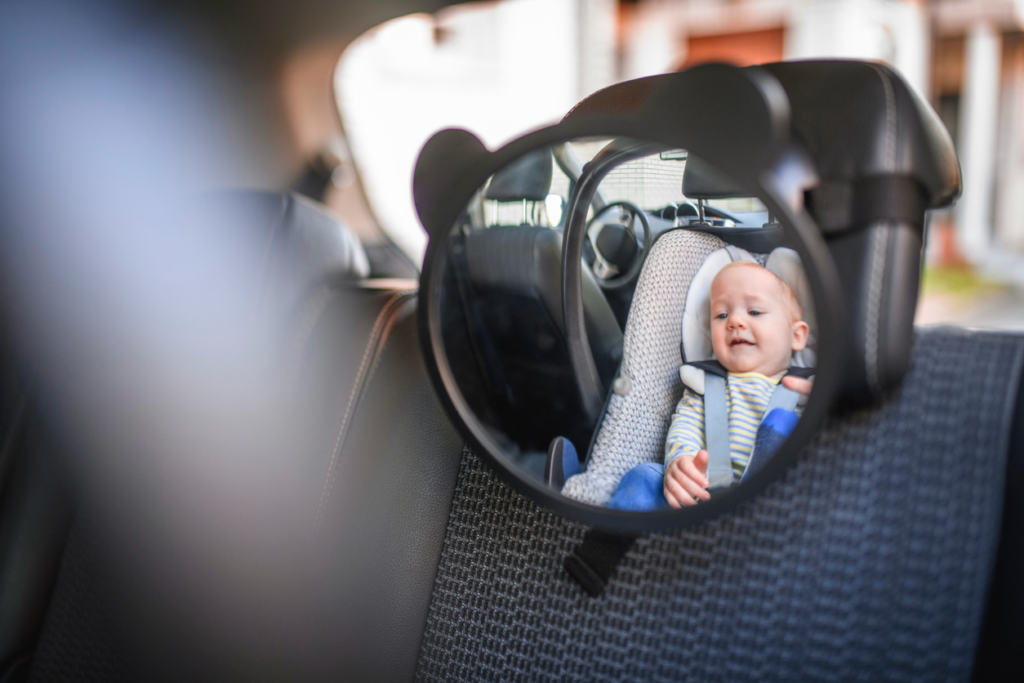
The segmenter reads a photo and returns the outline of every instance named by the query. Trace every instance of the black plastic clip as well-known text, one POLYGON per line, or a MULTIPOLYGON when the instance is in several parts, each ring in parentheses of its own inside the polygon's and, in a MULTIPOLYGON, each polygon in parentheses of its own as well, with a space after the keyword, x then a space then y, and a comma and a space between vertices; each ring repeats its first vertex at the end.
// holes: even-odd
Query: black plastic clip
POLYGON ((594 597, 601 595, 610 577, 625 555, 634 544, 638 536, 605 532, 593 529, 585 533, 583 540, 564 561, 565 569, 583 588, 587 593, 594 597))

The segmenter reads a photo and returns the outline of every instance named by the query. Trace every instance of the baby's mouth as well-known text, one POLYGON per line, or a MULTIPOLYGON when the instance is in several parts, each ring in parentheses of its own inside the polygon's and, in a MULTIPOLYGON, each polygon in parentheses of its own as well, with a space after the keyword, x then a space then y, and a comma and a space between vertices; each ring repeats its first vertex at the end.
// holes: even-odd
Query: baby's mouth
POLYGON ((742 339, 734 339, 729 343, 730 347, 736 347, 734 346, 744 345, 753 346, 754 344, 753 342, 748 340, 742 339))

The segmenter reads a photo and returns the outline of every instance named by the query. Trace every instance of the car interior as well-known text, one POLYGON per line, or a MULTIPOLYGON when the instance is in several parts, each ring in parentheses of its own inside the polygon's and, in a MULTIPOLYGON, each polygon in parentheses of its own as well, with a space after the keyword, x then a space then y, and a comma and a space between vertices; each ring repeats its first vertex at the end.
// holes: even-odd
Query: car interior
MULTIPOLYGON (((5 324, 0 395, 0 682, 152 680, 976 680, 1022 680, 1024 670, 1024 440, 1024 335, 947 327, 914 328, 927 211, 952 204, 960 192, 960 169, 951 141, 934 112, 889 67, 855 60, 773 63, 735 71, 770 83, 790 113, 786 131, 815 175, 797 201, 827 247, 842 300, 827 302, 844 328, 834 396, 810 439, 742 501, 690 524, 634 531, 612 556, 578 554, 600 526, 545 502, 565 485, 557 439, 573 443, 577 470, 598 471, 602 458, 662 448, 664 427, 643 428, 679 401, 680 318, 691 278, 708 254, 731 245, 762 255, 792 242, 767 208, 736 212, 724 200, 746 195, 710 161, 691 151, 680 179, 684 201, 650 207, 609 196, 573 203, 598 163, 570 145, 549 145, 491 173, 466 172, 451 144, 446 172, 413 180, 418 210, 434 246, 451 233, 439 318, 459 390, 527 475, 513 475, 473 437, 438 372, 423 307, 426 288, 402 257, 370 256, 357 235, 318 201, 291 190, 239 189, 201 198, 204 210, 230 210, 266 255, 249 293, 263 308, 288 312, 277 347, 289 403, 300 408, 299 433, 287 435, 290 474, 301 491, 301 534, 268 518, 253 523, 253 544, 295 534, 302 551, 236 582, 232 569, 191 562, 188 542, 162 539, 144 522, 129 536, 104 534, 105 511, 91 495, 71 438, 33 383, 11 315, 5 324), (430 203, 477 192, 452 227, 430 203), (574 552, 600 586, 593 592, 565 562, 574 552), (564 255, 571 220, 580 222, 579 260, 564 255), (658 277, 681 284, 672 297, 651 288, 658 277), (579 357, 593 363, 590 379, 576 369, 579 357), (563 182, 561 205, 549 201, 563 182), (660 347, 634 340, 667 339, 660 347)), ((657 91, 671 90, 685 71, 616 84, 588 96, 559 125, 643 114, 657 91)), ((127 517, 161 507, 162 501, 139 495, 127 517)))

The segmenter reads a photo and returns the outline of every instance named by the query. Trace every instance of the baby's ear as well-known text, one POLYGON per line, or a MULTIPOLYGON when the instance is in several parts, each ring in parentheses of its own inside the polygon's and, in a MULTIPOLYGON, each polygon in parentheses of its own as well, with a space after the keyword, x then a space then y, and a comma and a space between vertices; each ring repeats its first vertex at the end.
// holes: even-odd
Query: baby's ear
POLYGON ((794 352, 803 350, 806 346, 809 333, 809 327, 807 323, 803 321, 798 321, 793 324, 793 341, 792 350, 794 352))

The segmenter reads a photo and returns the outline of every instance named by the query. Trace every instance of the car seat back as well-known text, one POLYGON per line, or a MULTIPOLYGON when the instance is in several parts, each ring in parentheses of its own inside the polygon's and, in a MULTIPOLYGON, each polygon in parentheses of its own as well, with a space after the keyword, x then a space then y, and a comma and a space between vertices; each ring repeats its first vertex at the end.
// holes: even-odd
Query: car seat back
MULTIPOLYGON (((530 450, 543 453, 551 439, 561 433, 575 436, 591 431, 572 374, 564 331, 561 291, 562 232, 555 228, 525 223, 518 225, 503 224, 473 227, 452 237, 453 289, 458 290, 467 339, 463 340, 467 353, 476 357, 482 378, 464 381, 465 387, 478 387, 486 394, 475 403, 495 406, 495 422, 530 450), (539 417, 535 408, 539 401, 556 408, 539 417)), ((550 191, 554 162, 550 151, 546 148, 527 154, 493 175, 485 191, 484 201, 539 207, 550 191)), ((622 355, 622 333, 611 307, 590 272, 585 274, 583 283, 585 318, 591 347, 603 381, 610 384, 622 355)))
MULTIPOLYGON (((232 602, 248 590, 240 586, 219 586, 208 567, 197 571, 182 595, 162 594, 137 592, 153 578, 123 559, 129 554, 95 524, 93 501, 79 509, 66 546, 61 537, 56 553, 61 565, 54 587, 51 573, 45 622, 26 647, 35 651, 31 667, 31 681, 257 679, 322 680, 364 670, 396 678, 409 677, 415 664, 418 642, 381 648, 376 638, 396 633, 396 624, 418 624, 425 616, 433 576, 418 570, 437 562, 460 446, 431 389, 417 346, 414 283, 365 281, 359 243, 324 207, 285 194, 244 192, 212 199, 241 216, 266 246, 265 266, 251 288, 266 305, 286 308, 293 324, 280 358, 293 393, 287 398, 303 408, 304 431, 288 444, 296 481, 315 495, 308 496, 302 533, 319 541, 319 550, 302 575, 308 583, 273 583, 273 595, 250 591, 251 602, 232 602), (227 635, 209 627, 209 621, 225 616, 237 618, 238 631, 227 635), (168 603, 176 600, 191 609, 172 613, 181 620, 168 624, 168 603), (385 499, 394 516, 383 519, 373 511, 385 499), (388 584, 389 603, 367 586, 388 584), (209 596, 216 607, 196 604, 199 595, 209 596), (329 632, 344 644, 322 642, 329 632), (163 626, 157 640, 152 624, 163 626), (358 626, 347 618, 359 613, 358 626), (424 478, 438 483, 423 487, 424 478)), ((140 519, 160 518, 161 502, 138 500, 140 519)), ((155 559, 175 547, 173 539, 151 538, 155 559)), ((279 529, 265 528, 266 540, 284 545, 279 529)), ((27 680, 29 663, 24 662, 16 680, 27 680)))
POLYGON ((561 562, 582 539, 586 527, 543 509, 516 493, 473 453, 463 457, 420 656, 417 681, 522 679, 577 681, 660 680, 844 680, 967 681, 971 676, 999 532, 1008 440, 1024 351, 1024 337, 937 329, 918 332, 910 371, 899 391, 876 406, 831 419, 787 475, 733 513, 690 528, 642 536, 615 571, 600 598, 592 598, 565 572, 561 562))

